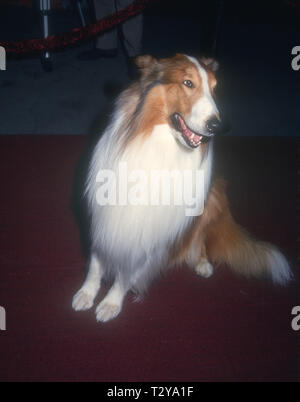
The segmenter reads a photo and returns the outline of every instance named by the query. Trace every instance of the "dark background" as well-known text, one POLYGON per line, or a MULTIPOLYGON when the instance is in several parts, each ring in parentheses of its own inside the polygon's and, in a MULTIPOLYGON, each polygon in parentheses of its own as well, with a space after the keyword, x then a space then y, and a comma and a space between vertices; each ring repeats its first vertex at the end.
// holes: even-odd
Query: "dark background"
MULTIPOLYGON (((179 52, 195 55, 214 55, 220 63, 218 94, 221 106, 225 111, 232 126, 231 135, 298 136, 300 131, 299 103, 300 85, 300 71, 293 71, 291 67, 291 49, 300 43, 299 23, 300 17, 299 1, 278 0, 274 1, 234 1, 168 0, 162 1, 152 0, 144 13, 144 27, 143 52, 163 57, 179 52), (214 41, 217 37, 217 45, 214 49, 214 41)), ((83 62, 77 60, 77 54, 92 47, 92 42, 72 49, 64 49, 53 55, 53 73, 43 72, 38 55, 17 60, 8 60, 7 70, 0 73, 0 108, 3 116, 0 122, 0 134, 87 134, 95 121, 106 117, 108 103, 128 82, 128 78, 124 53, 120 42, 118 56, 111 59, 83 62)), ((35 8, 2 5, 0 15, 0 40, 41 37, 40 16, 35 8)), ((81 25, 76 8, 56 9, 50 17, 50 33, 64 32, 81 25)))
MULTIPOLYGON (((90 134, 100 135, 99 126, 105 123, 114 97, 129 81, 121 42, 117 58, 85 62, 77 60, 78 53, 92 47, 91 42, 52 54, 53 72, 43 71, 39 55, 7 60, 7 71, 0 71, 0 305, 6 308, 8 330, 0 332, 0 381, 299 381, 299 333, 291 329, 291 309, 299 304, 299 128, 300 72, 291 69, 291 48, 300 45, 298 1, 225 1, 221 16, 217 48, 212 52, 220 1, 197 1, 153 0, 144 13, 143 51, 162 58, 177 52, 212 55, 220 62, 218 100, 231 126, 230 134, 215 139, 215 171, 228 181, 228 194, 234 218, 255 237, 276 244, 287 257, 295 277, 288 287, 274 286, 271 282, 251 280, 235 275, 225 266, 216 267, 215 274, 208 280, 199 277, 185 266, 169 273, 153 284, 143 302, 134 303, 129 295, 119 317, 104 325, 96 323, 94 309, 78 314, 71 309, 71 300, 84 278, 86 229, 81 187, 88 158, 86 152, 90 134)), ((15 6, 13 1, 0 2, 0 40, 41 37, 39 14, 32 8, 15 6)), ((54 10, 50 20, 50 32, 64 32, 81 25, 76 10, 54 10)))

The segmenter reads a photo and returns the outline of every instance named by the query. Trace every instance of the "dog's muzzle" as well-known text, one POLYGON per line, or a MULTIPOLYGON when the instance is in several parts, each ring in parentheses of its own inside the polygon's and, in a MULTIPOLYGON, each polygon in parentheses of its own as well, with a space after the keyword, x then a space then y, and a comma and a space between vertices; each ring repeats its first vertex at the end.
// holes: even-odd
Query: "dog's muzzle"
POLYGON ((218 117, 214 116, 207 121, 206 126, 207 131, 212 135, 216 135, 224 133, 224 127, 222 122, 218 117))

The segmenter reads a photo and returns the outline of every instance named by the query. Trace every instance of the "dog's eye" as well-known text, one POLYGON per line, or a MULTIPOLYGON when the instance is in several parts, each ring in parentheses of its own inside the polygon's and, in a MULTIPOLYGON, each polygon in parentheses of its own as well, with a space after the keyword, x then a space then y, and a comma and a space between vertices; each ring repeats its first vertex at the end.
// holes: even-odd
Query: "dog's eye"
POLYGON ((189 80, 184 80, 183 83, 184 85, 190 88, 193 88, 194 86, 193 82, 189 80))

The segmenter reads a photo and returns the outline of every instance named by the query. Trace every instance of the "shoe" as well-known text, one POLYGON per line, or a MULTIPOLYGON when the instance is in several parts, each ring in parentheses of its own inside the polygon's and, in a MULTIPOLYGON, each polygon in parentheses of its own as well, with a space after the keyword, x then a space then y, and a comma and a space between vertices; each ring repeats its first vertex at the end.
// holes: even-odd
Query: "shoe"
POLYGON ((96 60, 100 58, 104 58, 115 57, 117 54, 117 49, 101 49, 95 48, 88 51, 83 52, 78 54, 78 59, 82 61, 95 60, 96 60))

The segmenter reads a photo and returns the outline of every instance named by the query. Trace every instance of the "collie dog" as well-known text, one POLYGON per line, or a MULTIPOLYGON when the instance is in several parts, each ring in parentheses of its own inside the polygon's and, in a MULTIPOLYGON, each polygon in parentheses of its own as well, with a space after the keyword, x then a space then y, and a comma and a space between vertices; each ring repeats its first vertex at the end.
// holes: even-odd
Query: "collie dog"
POLYGON ((76 311, 91 308, 100 287, 101 280, 107 279, 113 284, 96 309, 96 320, 106 322, 120 313, 125 295, 131 290, 138 295, 143 294, 152 280, 167 267, 185 263, 203 277, 210 277, 213 272, 213 264, 222 263, 247 276, 269 276, 275 283, 286 284, 292 276, 288 263, 279 250, 271 244, 254 240, 234 221, 229 209, 224 183, 221 179, 212 181, 212 165, 213 137, 221 131, 220 115, 214 100, 213 92, 217 82, 214 74, 218 64, 212 59, 200 59, 177 53, 173 58, 156 59, 151 56, 140 56, 135 59, 141 74, 139 81, 132 84, 118 98, 110 123, 95 147, 90 164, 86 185, 87 202, 91 220, 91 252, 86 280, 73 298, 73 307, 76 311), (154 186, 152 181, 144 181, 142 186, 137 186, 137 178, 148 178, 152 172, 202 172, 194 181, 192 176, 184 175, 190 191, 197 192, 196 203, 198 207, 191 211, 185 203, 173 202, 177 195, 176 188, 170 191, 168 202, 162 202, 162 196, 156 204, 148 201, 155 199, 161 187, 154 186), (116 188, 123 191, 122 199, 115 194, 116 188), (135 183, 129 188, 129 182, 135 183))

